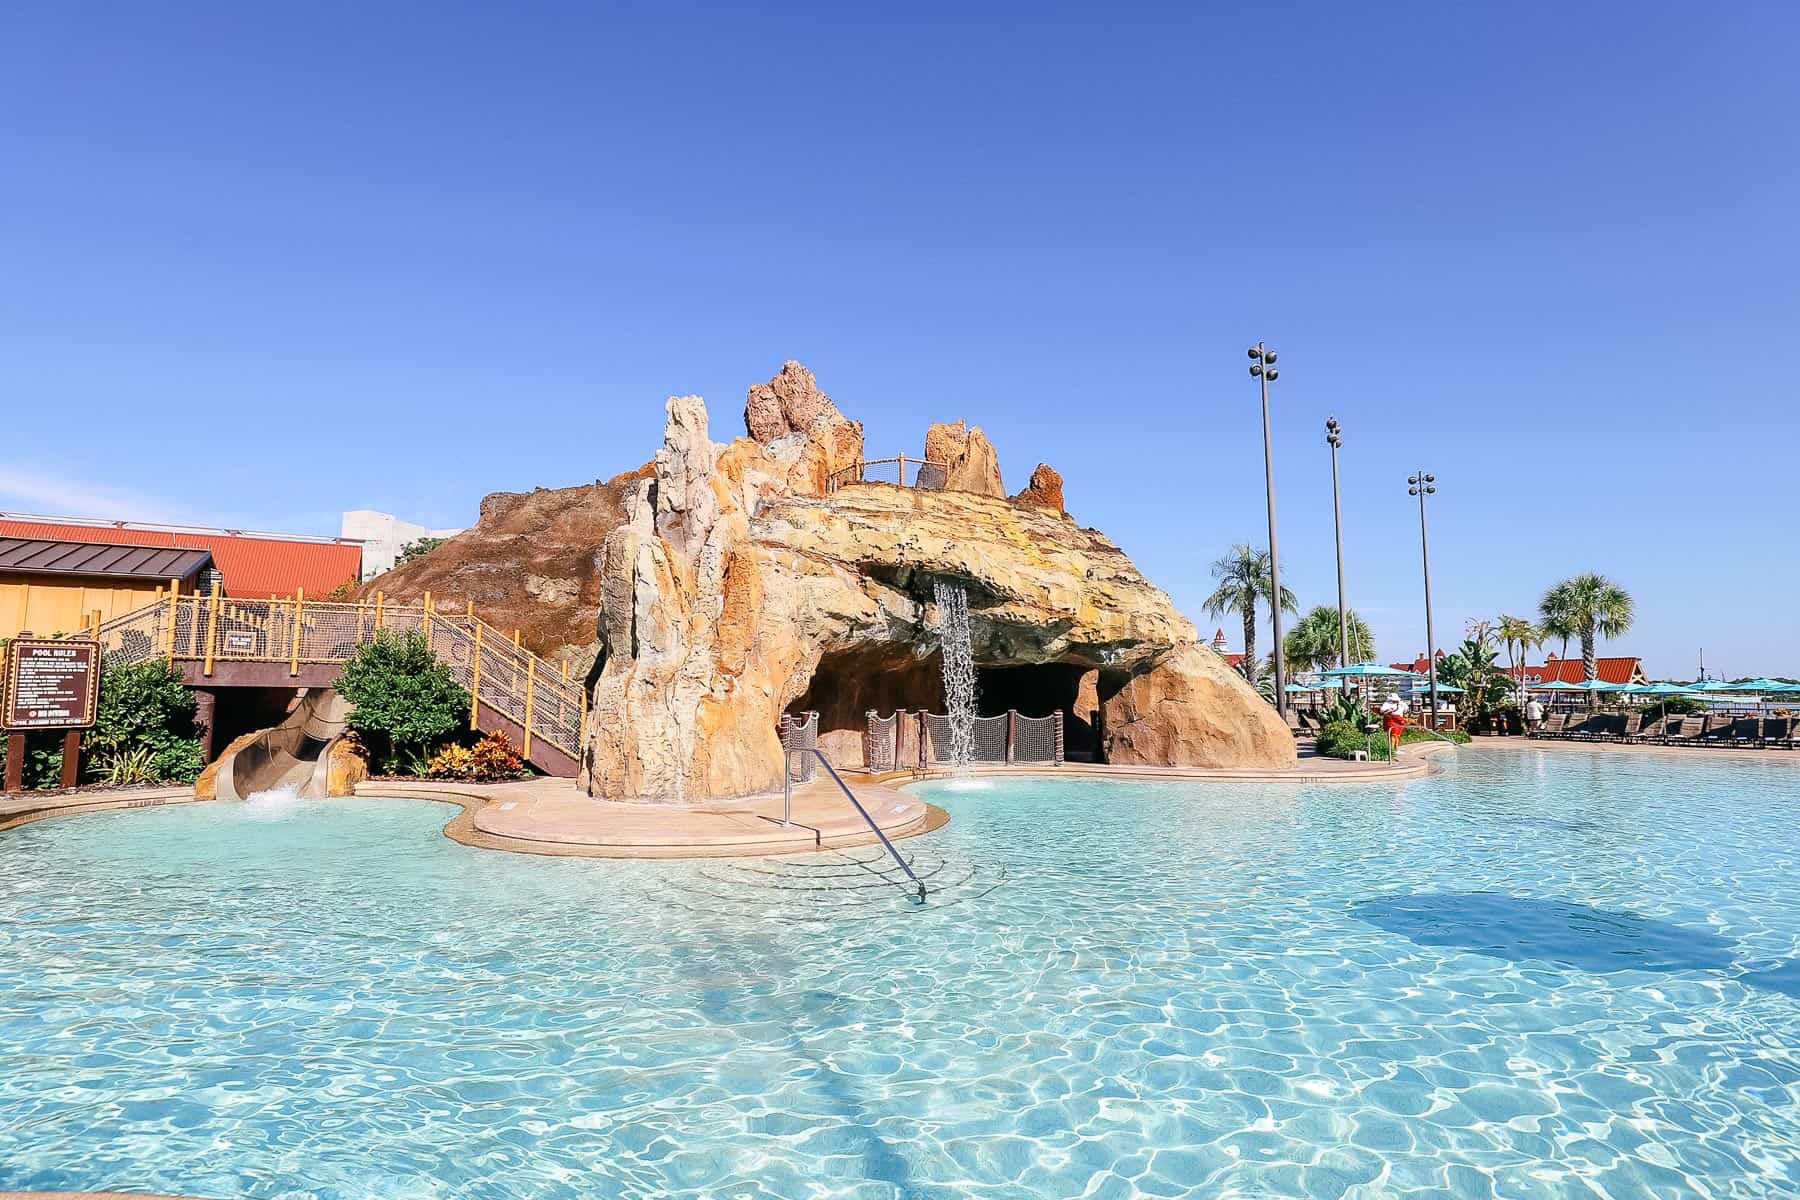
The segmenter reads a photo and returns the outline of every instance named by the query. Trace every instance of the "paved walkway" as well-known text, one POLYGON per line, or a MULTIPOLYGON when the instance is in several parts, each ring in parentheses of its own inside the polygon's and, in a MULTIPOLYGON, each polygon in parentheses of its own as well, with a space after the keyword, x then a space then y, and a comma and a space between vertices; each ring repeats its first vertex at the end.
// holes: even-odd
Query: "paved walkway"
POLYGON ((1599 742, 1556 739, 1530 739, 1523 737, 1484 737, 1473 738, 1473 746, 1484 751, 1499 750, 1538 751, 1557 753, 1575 752, 1641 756, 1647 755, 1668 756, 1692 760, 1735 760, 1800 763, 1800 750, 1717 748, 1713 747, 1599 742))

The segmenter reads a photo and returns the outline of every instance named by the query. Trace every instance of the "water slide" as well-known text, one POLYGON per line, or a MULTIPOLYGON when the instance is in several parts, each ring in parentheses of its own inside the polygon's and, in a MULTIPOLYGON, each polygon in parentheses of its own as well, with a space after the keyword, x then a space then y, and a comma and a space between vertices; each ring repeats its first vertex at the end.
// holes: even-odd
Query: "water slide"
POLYGON ((291 787, 301 797, 326 797, 330 745, 344 735, 348 704, 333 688, 313 688, 302 691, 283 723, 262 731, 224 756, 217 765, 217 797, 223 800, 243 800, 255 793, 291 787))

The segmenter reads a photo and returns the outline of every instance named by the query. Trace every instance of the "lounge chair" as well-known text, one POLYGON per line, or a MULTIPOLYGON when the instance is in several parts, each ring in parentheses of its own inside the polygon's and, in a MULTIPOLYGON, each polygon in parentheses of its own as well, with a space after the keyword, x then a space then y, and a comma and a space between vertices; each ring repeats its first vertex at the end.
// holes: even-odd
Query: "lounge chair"
POLYGON ((1638 743, 1653 743, 1659 739, 1670 718, 1663 716, 1656 717, 1645 720, 1642 714, 1637 714, 1635 719, 1638 723, 1637 728, 1628 730, 1627 741, 1638 743))
POLYGON ((1536 739, 1553 739, 1562 736, 1567 720, 1567 713, 1551 713, 1546 715, 1538 727, 1529 731, 1529 737, 1536 739))
POLYGON ((1658 743, 1666 745, 1695 744, 1703 731, 1704 727, 1704 718, 1691 716, 1673 716, 1665 721, 1662 732, 1657 739, 1658 743))
POLYGON ((1732 745, 1732 734, 1736 719, 1727 715, 1709 715, 1705 720, 1703 731, 1698 739, 1698 744, 1708 748, 1718 748, 1732 745))
POLYGON ((1794 744, 1795 721, 1791 718, 1771 717, 1764 719, 1762 740, 1765 748, 1792 749, 1794 744))
POLYGON ((1732 723, 1729 736, 1732 746, 1739 748, 1760 748, 1764 743, 1763 722, 1761 716, 1736 718, 1732 723))
POLYGON ((1580 720, 1568 733, 1574 740, 1589 741, 1599 740, 1609 724, 1609 717, 1605 714, 1593 713, 1580 720))

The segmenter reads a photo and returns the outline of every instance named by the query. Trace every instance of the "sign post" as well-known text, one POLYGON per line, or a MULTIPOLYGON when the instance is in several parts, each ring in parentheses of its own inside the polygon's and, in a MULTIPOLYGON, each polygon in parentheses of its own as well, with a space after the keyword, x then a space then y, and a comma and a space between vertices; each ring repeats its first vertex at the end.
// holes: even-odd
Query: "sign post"
POLYGON ((64 730, 61 787, 73 788, 78 780, 80 730, 94 724, 99 687, 100 649, 98 641, 43 639, 22 636, 9 643, 0 688, 0 723, 7 730, 7 766, 3 785, 6 792, 22 791, 26 731, 64 730))

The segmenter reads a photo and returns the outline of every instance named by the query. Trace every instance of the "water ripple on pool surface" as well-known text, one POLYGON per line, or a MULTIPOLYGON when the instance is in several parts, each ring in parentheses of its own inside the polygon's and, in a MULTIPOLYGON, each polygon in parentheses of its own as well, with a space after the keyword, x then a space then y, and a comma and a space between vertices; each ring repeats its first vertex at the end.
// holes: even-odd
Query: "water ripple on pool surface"
POLYGON ((121 1187, 221 1197, 1062 1197, 1085 1196, 1791 1196, 1800 1141, 1799 777, 1790 766, 1525 754, 1469 758, 1444 776, 1398 786, 1301 788, 1037 779, 963 793, 923 786, 955 819, 900 848, 940 892, 914 907, 869 848, 775 862, 592 862, 483 853, 439 837, 448 810, 411 801, 293 802, 279 818, 223 804, 84 816, 23 827, 0 843, 0 1189, 121 1187))

